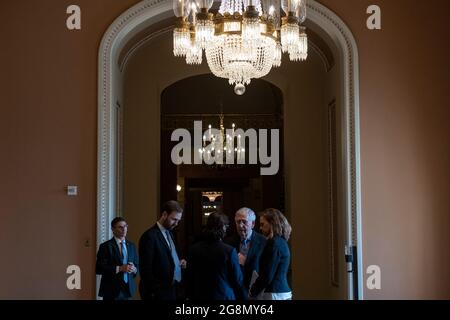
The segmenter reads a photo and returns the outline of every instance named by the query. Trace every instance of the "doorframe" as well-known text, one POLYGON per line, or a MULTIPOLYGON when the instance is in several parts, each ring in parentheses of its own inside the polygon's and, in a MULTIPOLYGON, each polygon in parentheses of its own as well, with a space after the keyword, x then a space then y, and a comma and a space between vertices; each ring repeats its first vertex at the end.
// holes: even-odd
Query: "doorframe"
MULTIPOLYGON (((121 51, 134 35, 153 24, 173 16, 172 0, 144 0, 125 11, 110 26, 103 36, 99 50, 98 79, 98 150, 97 173, 97 247, 112 236, 109 226, 111 220, 118 215, 117 195, 119 177, 117 167, 117 104, 123 101, 123 73, 118 64, 121 51)), ((346 223, 346 246, 357 246, 358 299, 364 299, 363 280, 362 228, 361 197, 360 138, 359 93, 359 59, 357 46, 353 35, 344 22, 333 12, 315 0, 308 0, 308 20, 323 31, 331 40, 338 51, 336 56, 340 66, 340 78, 342 85, 340 89, 341 120, 342 130, 341 145, 342 154, 343 200, 346 223)), ((353 300, 353 279, 348 277, 348 298, 353 300)), ((97 290, 99 285, 99 278, 97 278, 97 290)))

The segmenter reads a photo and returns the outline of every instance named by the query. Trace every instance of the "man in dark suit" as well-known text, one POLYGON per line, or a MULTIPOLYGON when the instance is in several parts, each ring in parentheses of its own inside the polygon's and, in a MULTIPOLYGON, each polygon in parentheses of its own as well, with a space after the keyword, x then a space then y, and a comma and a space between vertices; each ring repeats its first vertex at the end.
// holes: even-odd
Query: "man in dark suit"
POLYGON ((163 205, 160 217, 156 224, 145 232, 141 237, 139 243, 140 267, 141 280, 139 286, 140 293, 143 300, 176 300, 177 296, 176 289, 177 285, 181 282, 181 268, 185 267, 185 260, 180 261, 175 246, 171 230, 177 226, 182 217, 182 207, 175 201, 168 201, 163 205))
POLYGON ((237 249, 239 260, 244 278, 243 283, 247 294, 248 292, 253 272, 254 271, 259 272, 259 261, 266 242, 266 238, 252 229, 255 225, 256 216, 253 210, 244 207, 238 210, 235 214, 235 220, 237 233, 226 239, 225 242, 237 249))
POLYGON ((96 274, 101 275, 101 280, 99 292, 99 296, 106 300, 128 300, 134 295, 136 287, 134 280, 138 272, 137 267, 139 264, 136 247, 133 243, 126 239, 127 229, 127 222, 121 217, 117 217, 111 221, 111 226, 113 234, 113 238, 101 244, 97 253, 96 268, 96 274))

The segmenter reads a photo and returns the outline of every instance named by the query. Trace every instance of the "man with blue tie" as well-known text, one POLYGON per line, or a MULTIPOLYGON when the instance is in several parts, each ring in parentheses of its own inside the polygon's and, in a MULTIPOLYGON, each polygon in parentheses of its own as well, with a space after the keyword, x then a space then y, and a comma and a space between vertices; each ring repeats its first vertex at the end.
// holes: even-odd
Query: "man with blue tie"
POLYGON ((225 240, 226 243, 234 247, 238 253, 239 262, 244 278, 243 284, 247 295, 249 288, 253 272, 254 271, 259 272, 259 261, 266 242, 265 237, 253 230, 255 225, 256 215, 252 209, 244 207, 235 212, 235 221, 237 234, 232 235, 225 240))
POLYGON ((135 294, 135 284, 134 280, 138 271, 137 267, 139 264, 136 247, 133 243, 126 239, 127 229, 128 225, 122 217, 117 217, 111 222, 111 226, 113 234, 113 238, 101 244, 97 254, 96 269, 96 273, 102 276, 99 291, 99 296, 106 300, 128 300, 135 294))
POLYGON ((177 285, 181 282, 181 268, 185 267, 185 261, 179 259, 176 249, 171 231, 177 226, 182 217, 183 208, 175 201, 169 201, 163 204, 159 219, 154 226, 147 230, 141 237, 139 243, 140 267, 141 280, 139 286, 140 293, 143 300, 176 300, 177 296, 176 289, 177 285))

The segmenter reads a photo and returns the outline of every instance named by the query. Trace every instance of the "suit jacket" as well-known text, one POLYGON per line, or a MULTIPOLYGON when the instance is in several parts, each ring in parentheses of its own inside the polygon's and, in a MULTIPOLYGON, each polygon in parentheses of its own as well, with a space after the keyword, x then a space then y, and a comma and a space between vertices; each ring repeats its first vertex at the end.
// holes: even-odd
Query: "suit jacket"
MULTIPOLYGON (((128 285, 130 296, 131 298, 136 291, 136 287, 134 279, 138 273, 130 273, 128 279, 128 284, 125 284, 123 280, 123 272, 116 273, 116 267, 123 265, 119 247, 114 237, 113 238, 101 244, 97 253, 96 266, 96 274, 101 275, 101 281, 99 291, 99 296, 106 298, 114 298, 118 296, 121 288, 128 285)), ((136 248, 134 244, 128 240, 126 240, 128 258, 128 262, 132 262, 137 269, 139 266, 139 261, 136 248)))
POLYGON ((243 278, 239 264, 237 253, 235 249, 219 240, 213 241, 204 240, 195 244, 190 248, 187 263, 186 275, 187 297, 192 300, 228 300, 245 299, 245 294, 243 287, 243 278))
MULTIPOLYGON (((259 274, 259 267, 260 257, 266 244, 266 238, 262 235, 256 232, 257 231, 253 231, 250 240, 250 247, 246 259, 245 264, 242 268, 244 279, 244 286, 248 291, 253 271, 256 270, 259 274)), ((240 236, 237 234, 235 234, 225 240, 225 242, 229 244, 235 248, 239 253, 240 247, 240 236)))
POLYGON ((287 281, 287 275, 290 262, 290 251, 286 240, 279 236, 274 236, 273 238, 268 240, 260 259, 260 272, 258 277, 253 285, 250 289, 251 296, 255 297, 265 289, 265 292, 276 293, 281 293, 292 292, 287 281))
POLYGON ((157 224, 146 231, 141 237, 139 243, 140 269, 141 279, 139 288, 142 299, 146 300, 150 299, 155 300, 175 300, 176 296, 174 288, 173 278, 174 274, 174 263, 169 246, 157 224))

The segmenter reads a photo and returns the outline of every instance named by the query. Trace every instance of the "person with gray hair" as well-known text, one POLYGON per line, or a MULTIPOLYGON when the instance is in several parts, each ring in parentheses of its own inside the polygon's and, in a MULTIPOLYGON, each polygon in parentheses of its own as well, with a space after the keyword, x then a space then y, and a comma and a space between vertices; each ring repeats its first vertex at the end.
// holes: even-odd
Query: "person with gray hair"
POLYGON ((256 215, 252 209, 244 207, 236 211, 235 216, 235 224, 237 233, 225 239, 225 242, 237 249, 240 264, 244 278, 243 283, 247 294, 248 292, 253 272, 254 271, 259 272, 259 261, 266 242, 266 238, 257 232, 253 230, 255 225, 256 215))

